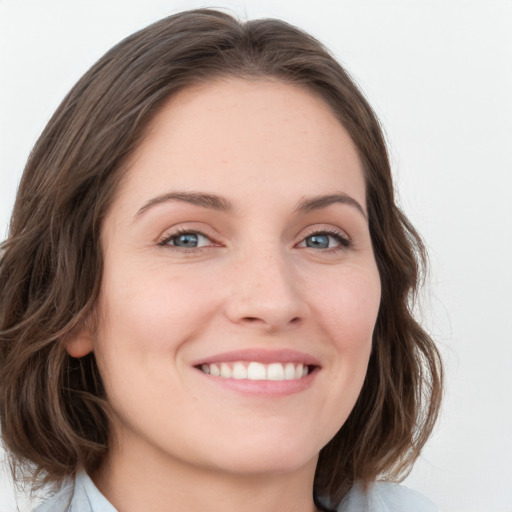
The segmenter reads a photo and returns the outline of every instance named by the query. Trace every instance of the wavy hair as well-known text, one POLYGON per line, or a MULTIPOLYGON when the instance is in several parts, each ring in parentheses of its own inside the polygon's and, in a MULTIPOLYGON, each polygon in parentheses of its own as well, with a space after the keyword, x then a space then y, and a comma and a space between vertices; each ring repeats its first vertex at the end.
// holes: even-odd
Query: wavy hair
POLYGON ((161 105, 179 90, 220 77, 270 78, 301 86, 324 99, 354 141, 364 169, 370 232, 382 286, 382 295, 366 378, 359 398, 347 421, 320 453, 313 493, 337 504, 356 480, 369 482, 377 478, 397 480, 409 470, 431 432, 439 411, 442 386, 442 364, 435 344, 413 317, 412 308, 427 257, 420 237, 396 204, 388 155, 382 131, 375 114, 347 72, 315 38, 280 20, 266 19, 243 22, 216 10, 200 9, 169 16, 126 38, 103 56, 75 85, 48 123, 30 155, 19 188, 8 235, 0 252, 0 417, 2 436, 16 475, 28 475, 33 485, 59 484, 82 466, 90 472, 99 466, 109 449, 109 408, 93 353, 77 360, 66 353, 64 342, 92 312, 100 291, 103 264, 100 237, 102 221, 126 169, 123 164, 144 137, 146 127, 161 105))

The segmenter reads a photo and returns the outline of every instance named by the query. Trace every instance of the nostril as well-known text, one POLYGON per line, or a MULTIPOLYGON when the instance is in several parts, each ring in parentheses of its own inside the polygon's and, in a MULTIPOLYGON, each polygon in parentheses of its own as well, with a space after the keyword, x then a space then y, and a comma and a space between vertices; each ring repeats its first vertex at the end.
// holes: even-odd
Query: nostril
MULTIPOLYGON (((264 318, 248 316, 242 318, 242 322, 246 322, 248 324, 267 324, 271 327, 272 322, 267 322, 264 318)), ((296 326, 301 323, 302 319, 299 317, 294 317, 289 321, 288 325, 292 325, 296 326)))
MULTIPOLYGON (((248 323, 266 323, 264 319, 257 317, 244 317, 243 320, 244 321, 248 323)), ((301 318, 299 317, 295 317, 290 320, 289 324, 293 325, 297 325, 301 322, 301 318)))

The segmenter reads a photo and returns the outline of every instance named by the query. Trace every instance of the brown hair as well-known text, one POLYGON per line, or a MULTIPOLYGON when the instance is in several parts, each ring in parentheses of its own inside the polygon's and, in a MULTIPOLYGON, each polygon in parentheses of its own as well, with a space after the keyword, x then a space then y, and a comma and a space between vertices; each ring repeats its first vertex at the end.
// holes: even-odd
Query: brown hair
POLYGON ((98 296, 102 275, 102 256, 100 236, 102 221, 124 171, 123 164, 142 139, 146 125, 163 102, 182 88, 222 76, 269 77, 301 86, 322 97, 354 140, 365 172, 369 226, 382 286, 382 295, 367 375, 359 399, 344 426, 320 453, 315 482, 315 493, 337 504, 356 479, 368 482, 378 477, 397 479, 410 468, 432 430, 440 405, 442 372, 439 354, 431 339, 414 319, 411 310, 426 258, 421 239, 395 203, 390 167, 382 132, 373 111, 346 72, 317 40, 283 21, 268 19, 242 22, 215 10, 201 9, 170 16, 128 37, 103 56, 80 80, 58 108, 33 149, 22 178, 10 226, 10 235, 2 246, 0 265, 0 415, 3 439, 16 469, 27 472, 35 483, 59 483, 82 465, 90 472, 98 467, 108 449, 109 410, 93 354, 76 360, 66 353, 63 342, 91 313, 98 296))

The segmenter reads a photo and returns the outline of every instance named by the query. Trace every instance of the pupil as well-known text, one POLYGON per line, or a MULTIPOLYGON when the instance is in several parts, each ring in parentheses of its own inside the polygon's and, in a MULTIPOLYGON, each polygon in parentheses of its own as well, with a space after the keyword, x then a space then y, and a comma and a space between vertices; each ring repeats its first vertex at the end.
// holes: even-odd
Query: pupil
POLYGON ((307 247, 316 248, 320 248, 324 249, 329 247, 329 239, 328 235, 313 235, 309 237, 308 237, 306 241, 306 243, 307 247))
POLYGON ((174 242, 176 246, 187 247, 196 247, 198 243, 198 238, 197 234, 191 233, 187 234, 184 234, 180 235, 176 238, 174 242))

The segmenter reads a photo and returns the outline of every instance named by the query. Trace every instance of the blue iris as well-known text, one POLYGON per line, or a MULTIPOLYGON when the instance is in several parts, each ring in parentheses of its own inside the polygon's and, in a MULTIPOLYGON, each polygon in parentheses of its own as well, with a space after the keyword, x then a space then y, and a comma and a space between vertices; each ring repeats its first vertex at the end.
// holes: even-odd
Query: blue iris
POLYGON ((317 235, 312 235, 306 238, 305 242, 307 247, 314 248, 324 249, 329 248, 329 235, 323 234, 315 234, 317 235))
POLYGON ((190 247, 194 248, 198 246, 199 240, 198 234, 194 233, 187 233, 183 234, 173 237, 173 245, 180 247, 190 248, 190 247))

